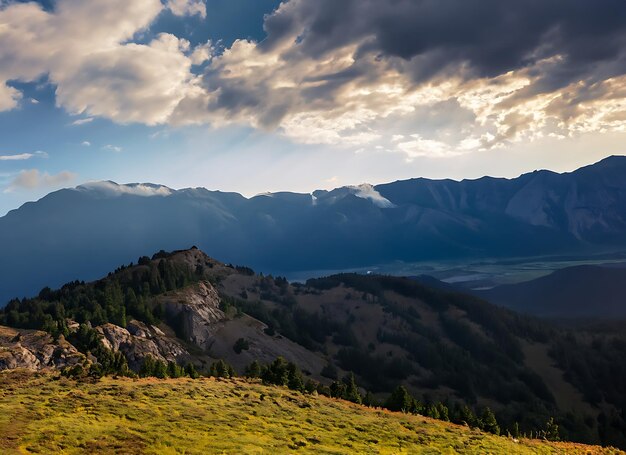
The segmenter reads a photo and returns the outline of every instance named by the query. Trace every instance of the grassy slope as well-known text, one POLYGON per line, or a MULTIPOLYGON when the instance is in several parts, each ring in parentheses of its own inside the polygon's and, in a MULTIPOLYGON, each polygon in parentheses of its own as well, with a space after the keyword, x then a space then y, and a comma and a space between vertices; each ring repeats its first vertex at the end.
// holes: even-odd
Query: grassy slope
POLYGON ((622 453, 617 450, 570 444, 555 444, 532 440, 515 441, 478 432, 474 430, 421 417, 371 409, 323 397, 306 396, 287 390, 239 380, 135 380, 106 378, 94 384, 80 383, 64 379, 53 380, 50 374, 12 372, 0 374, 0 453, 123 453, 127 454, 174 453, 338 453, 512 453, 566 453, 571 454, 622 453))

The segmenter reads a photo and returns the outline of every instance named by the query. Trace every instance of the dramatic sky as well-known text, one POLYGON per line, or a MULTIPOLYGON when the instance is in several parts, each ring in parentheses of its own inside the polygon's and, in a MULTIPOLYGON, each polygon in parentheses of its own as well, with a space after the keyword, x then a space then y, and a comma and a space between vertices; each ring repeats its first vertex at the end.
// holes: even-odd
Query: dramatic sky
POLYGON ((93 180, 160 183, 176 188, 198 186, 252 194, 275 190, 307 191, 365 182, 376 183, 418 176, 472 178, 487 174, 508 177, 541 167, 564 172, 613 154, 626 154, 626 1, 622 0, 119 0, 60 0, 30 1, 0 0, 0 214, 53 190, 93 180))

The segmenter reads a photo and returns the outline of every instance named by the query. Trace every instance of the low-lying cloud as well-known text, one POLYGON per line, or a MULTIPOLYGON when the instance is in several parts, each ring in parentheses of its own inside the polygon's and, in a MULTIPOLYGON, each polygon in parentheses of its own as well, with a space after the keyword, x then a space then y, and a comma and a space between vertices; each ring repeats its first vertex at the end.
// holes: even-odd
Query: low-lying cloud
POLYGON ((97 181, 95 182, 90 182, 79 186, 76 190, 86 190, 97 191, 112 196, 131 195, 145 197, 154 197, 158 196, 163 197, 171 195, 174 191, 169 188, 161 185, 143 184, 119 184, 109 181, 97 181))

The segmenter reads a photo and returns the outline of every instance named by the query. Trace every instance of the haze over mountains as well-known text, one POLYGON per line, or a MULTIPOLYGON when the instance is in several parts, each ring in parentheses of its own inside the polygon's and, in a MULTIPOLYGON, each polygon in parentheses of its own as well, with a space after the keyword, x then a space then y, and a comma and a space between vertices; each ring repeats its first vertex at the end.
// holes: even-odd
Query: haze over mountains
POLYGON ((112 182, 98 182, 55 192, 34 203, 28 203, 0 218, 0 247, 3 257, 0 267, 0 302, 4 303, 11 297, 32 295, 44 286, 56 286, 73 279, 93 279, 122 263, 132 261, 146 251, 183 248, 194 244, 223 261, 249 265, 260 271, 287 273, 291 271, 356 267, 395 261, 410 261, 561 254, 589 254, 626 248, 626 157, 615 156, 571 173, 560 174, 540 170, 515 179, 485 178, 464 181, 415 179, 374 186, 343 187, 330 191, 316 191, 311 194, 275 193, 246 198, 236 193, 227 193, 199 188, 178 190, 151 184, 118 185, 112 182))

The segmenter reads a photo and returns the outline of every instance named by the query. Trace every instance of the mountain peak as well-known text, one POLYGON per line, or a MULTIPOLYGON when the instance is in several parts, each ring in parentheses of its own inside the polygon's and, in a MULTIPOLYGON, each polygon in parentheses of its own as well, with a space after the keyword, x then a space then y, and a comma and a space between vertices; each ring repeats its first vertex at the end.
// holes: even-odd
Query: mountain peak
POLYGON ((597 163, 596 162, 596 166, 621 166, 626 165, 626 156, 622 155, 612 155, 608 157, 603 159, 597 163))

